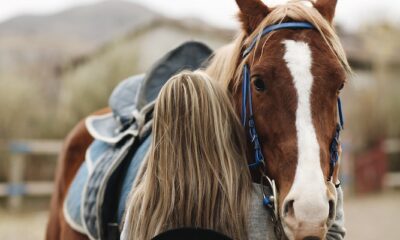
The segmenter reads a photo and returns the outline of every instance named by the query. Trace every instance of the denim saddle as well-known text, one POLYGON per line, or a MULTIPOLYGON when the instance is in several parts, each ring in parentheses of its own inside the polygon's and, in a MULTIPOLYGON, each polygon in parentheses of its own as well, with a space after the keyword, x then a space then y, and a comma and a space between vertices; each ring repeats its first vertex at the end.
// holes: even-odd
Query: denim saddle
POLYGON ((63 211, 65 218, 70 226, 75 230, 86 235, 91 239, 119 239, 119 232, 125 209, 126 201, 138 171, 150 146, 151 140, 151 130, 154 102, 161 88, 170 77, 183 70, 194 70, 200 68, 205 61, 209 58, 212 52, 207 46, 198 42, 187 42, 168 53, 155 64, 148 73, 131 77, 121 82, 114 90, 109 100, 109 105, 112 110, 111 113, 99 116, 91 116, 86 119, 86 127, 95 140, 87 150, 84 162, 78 171, 70 187, 64 202, 63 211))

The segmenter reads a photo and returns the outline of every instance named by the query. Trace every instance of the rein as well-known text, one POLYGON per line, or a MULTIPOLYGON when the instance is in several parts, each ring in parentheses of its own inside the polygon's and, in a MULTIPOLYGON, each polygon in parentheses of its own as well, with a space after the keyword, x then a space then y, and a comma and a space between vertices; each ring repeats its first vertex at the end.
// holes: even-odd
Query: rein
MULTIPOLYGON (((275 181, 270 179, 265 173, 266 162, 263 154, 254 119, 252 96, 250 81, 250 69, 248 64, 246 63, 243 68, 242 97, 242 101, 241 118, 243 127, 248 126, 250 139, 253 146, 254 154, 254 161, 248 165, 250 169, 260 169, 261 175, 261 182, 263 193, 263 205, 269 208, 273 212, 272 216, 272 220, 275 225, 275 233, 279 240, 282 236, 283 231, 281 225, 278 220, 279 220, 277 198, 277 193, 275 181), (264 186, 270 188, 269 192, 265 191, 264 186), (247 117, 247 109, 249 113, 249 117, 247 117)), ((257 41, 267 34, 277 30, 288 29, 316 29, 313 25, 307 22, 286 22, 269 26, 263 29, 263 30, 250 44, 244 51, 242 55, 242 60, 249 55, 256 45, 257 41)), ((344 118, 342 112, 342 107, 340 98, 338 98, 337 103, 339 119, 336 128, 334 136, 330 145, 330 167, 328 181, 331 181, 335 167, 340 155, 339 150, 340 143, 339 140, 340 132, 343 128, 344 124, 344 118)))

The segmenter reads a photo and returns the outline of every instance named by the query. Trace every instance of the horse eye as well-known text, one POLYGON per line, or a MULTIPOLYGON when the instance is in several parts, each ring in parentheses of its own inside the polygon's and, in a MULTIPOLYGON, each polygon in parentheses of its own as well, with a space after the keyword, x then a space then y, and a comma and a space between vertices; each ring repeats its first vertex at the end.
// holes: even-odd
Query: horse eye
POLYGON ((264 81, 259 77, 254 77, 254 78, 253 82, 255 87, 257 91, 264 91, 266 87, 265 86, 264 81))
POLYGON ((344 88, 344 83, 342 83, 339 88, 338 90, 340 91, 341 90, 344 88))

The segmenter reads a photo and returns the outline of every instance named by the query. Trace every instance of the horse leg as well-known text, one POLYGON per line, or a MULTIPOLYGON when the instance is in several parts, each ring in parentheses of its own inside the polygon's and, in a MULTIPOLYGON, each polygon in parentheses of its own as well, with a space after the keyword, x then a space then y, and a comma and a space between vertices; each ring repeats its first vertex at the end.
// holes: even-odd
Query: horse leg
MULTIPOLYGON (((74 239, 88 239, 86 236, 73 230, 67 223, 63 214, 63 204, 66 194, 71 183, 80 166, 84 162, 86 150, 92 142, 93 140, 86 128, 84 120, 81 120, 73 129, 66 138, 59 156, 58 165, 55 177, 55 186, 51 201, 49 219, 46 232, 46 239, 49 240, 74 239)), ((95 113, 92 115, 98 115, 110 112, 110 109, 106 108, 95 113)))

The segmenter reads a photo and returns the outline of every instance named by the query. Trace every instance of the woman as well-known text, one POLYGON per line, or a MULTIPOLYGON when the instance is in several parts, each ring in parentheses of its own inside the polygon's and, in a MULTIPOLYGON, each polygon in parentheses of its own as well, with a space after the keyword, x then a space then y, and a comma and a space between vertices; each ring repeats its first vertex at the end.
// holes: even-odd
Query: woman
POLYGON ((213 230, 235 239, 276 239, 268 210, 262 205, 262 195, 260 187, 252 184, 246 161, 244 133, 229 98, 222 88, 209 78, 205 73, 198 71, 193 73, 187 72, 176 75, 167 82, 161 91, 155 105, 151 147, 132 189, 130 199, 127 204, 128 208, 121 239, 148 240, 159 234, 171 229, 186 227, 192 227, 213 230))
POLYGON ((186 72, 177 75, 170 79, 162 89, 156 102, 154 113, 154 120, 152 132, 152 145, 132 190, 130 199, 128 203, 129 208, 123 233, 122 239, 150 239, 156 235, 170 229, 185 227, 196 227, 214 230, 236 239, 247 239, 246 216, 251 194, 251 181, 245 157, 242 128, 237 118, 226 93, 202 72, 190 73, 186 72))

